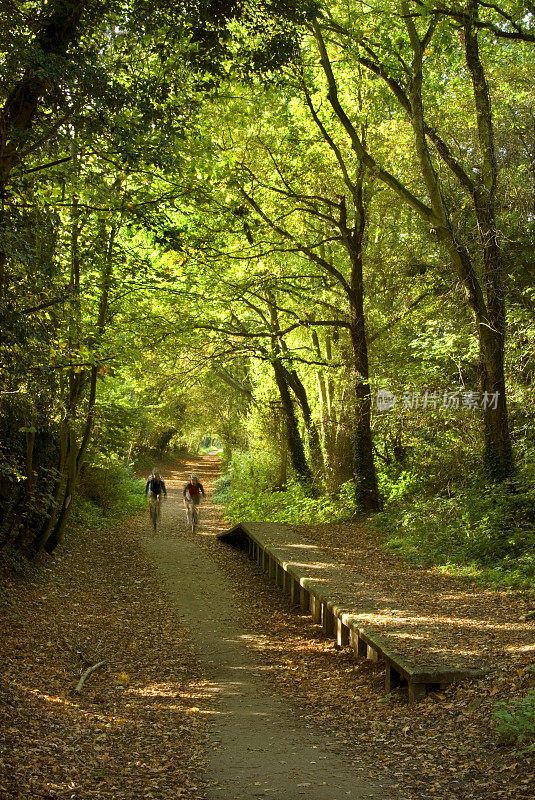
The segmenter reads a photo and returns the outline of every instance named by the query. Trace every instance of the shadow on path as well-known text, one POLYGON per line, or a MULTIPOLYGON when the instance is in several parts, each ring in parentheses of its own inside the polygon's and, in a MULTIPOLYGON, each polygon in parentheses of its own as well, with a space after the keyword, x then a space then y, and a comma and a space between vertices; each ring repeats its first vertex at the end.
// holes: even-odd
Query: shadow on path
POLYGON ((213 699, 207 777, 209 785, 206 799, 237 800, 241 798, 265 797, 289 800, 306 797, 310 800, 344 800, 348 798, 386 798, 385 790, 364 779, 354 765, 355 753, 346 754, 323 733, 300 719, 298 711, 263 682, 261 664, 246 645, 250 634, 243 626, 231 597, 234 589, 205 548, 199 546, 198 536, 214 536, 225 527, 208 498, 202 510, 201 525, 196 535, 187 530, 181 492, 190 472, 194 470, 205 487, 209 499, 219 462, 213 456, 183 462, 184 471, 167 475, 168 499, 164 506, 161 525, 156 536, 151 536, 148 528, 142 543, 159 571, 170 599, 182 617, 208 679, 207 690, 213 699))

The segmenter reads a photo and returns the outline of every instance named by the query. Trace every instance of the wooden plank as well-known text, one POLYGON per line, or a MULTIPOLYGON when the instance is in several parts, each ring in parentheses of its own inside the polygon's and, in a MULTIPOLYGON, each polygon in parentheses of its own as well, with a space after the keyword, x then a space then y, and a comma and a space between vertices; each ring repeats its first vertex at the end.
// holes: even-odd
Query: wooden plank
POLYGON ((291 574, 290 581, 290 586, 291 588, 290 593, 291 603, 296 606, 300 604, 300 585, 298 580, 291 574))
POLYGON ((335 621, 336 627, 336 642, 339 647, 344 647, 348 646, 349 642, 350 629, 345 625, 339 617, 336 617, 335 621))
POLYGON ((335 624, 335 620, 334 615, 331 610, 325 602, 322 602, 321 614, 323 630, 326 636, 332 636, 334 633, 335 624))
MULTIPOLYGON (((359 622, 365 614, 373 613, 373 609, 364 608, 349 594, 339 593, 330 571, 326 581, 319 567, 332 567, 329 556, 317 546, 291 542, 291 530, 283 525, 272 523, 242 523, 218 537, 234 546, 246 548, 249 553, 289 596, 294 604, 298 604, 302 612, 310 611, 314 624, 322 624, 326 635, 335 635, 337 643, 343 647, 349 643, 357 656, 364 656, 375 661, 384 659, 386 668, 385 685, 392 687, 407 682, 409 698, 412 702, 422 698, 430 688, 437 688, 459 680, 478 677, 483 674, 481 669, 474 667, 460 667, 449 665, 429 666, 424 662, 414 663, 396 651, 393 642, 369 626, 364 626, 359 622)), ((359 582, 359 576, 352 571, 352 579, 359 582)), ((381 603, 388 607, 382 598, 381 603)))
POLYGON ((371 645, 367 645, 366 658, 371 661, 377 662, 382 659, 382 655, 381 651, 371 645))
POLYGON ((291 583, 292 577, 288 571, 283 567, 282 572, 283 570, 283 579, 282 588, 284 593, 290 595, 291 593, 291 583))
POLYGON ((354 652, 357 657, 365 658, 367 654, 367 646, 363 639, 359 635, 357 628, 350 628, 350 645, 354 652))
POLYGON ((300 585, 299 594, 299 602, 300 610, 305 613, 309 611, 310 607, 310 595, 308 591, 304 586, 300 585))
POLYGON ((387 693, 391 692, 394 688, 399 687, 404 682, 402 676, 392 663, 388 659, 385 662, 385 690, 387 693))
POLYGON ((417 702, 421 700, 426 696, 427 692, 427 684, 410 682, 408 684, 408 698, 409 702, 417 702))
POLYGON ((270 554, 269 558, 268 575, 272 580, 275 580, 276 576, 276 568, 277 564, 276 559, 272 556, 270 554))
POLYGON ((310 609, 313 623, 317 624, 321 624, 321 600, 316 594, 310 593, 310 609))

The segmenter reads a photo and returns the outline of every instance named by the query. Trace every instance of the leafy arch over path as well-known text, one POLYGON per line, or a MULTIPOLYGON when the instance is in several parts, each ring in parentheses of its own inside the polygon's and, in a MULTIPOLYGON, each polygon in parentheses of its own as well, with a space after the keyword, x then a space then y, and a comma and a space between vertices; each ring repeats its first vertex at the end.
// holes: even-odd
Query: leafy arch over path
MULTIPOLYGON (((1 75, 1 311, 5 322, 0 389, 3 518, 0 541, 28 551, 55 547, 61 540, 84 465, 138 452, 156 442, 192 442, 202 429, 221 434, 227 459, 247 449, 265 465, 269 484, 284 488, 293 475, 312 494, 335 495, 351 480, 355 510, 374 511, 421 477, 419 460, 461 481, 463 460, 472 465, 479 427, 483 432, 483 460, 491 480, 523 482, 515 470, 513 442, 521 464, 532 464, 529 385, 534 371, 531 285, 534 181, 531 83, 533 20, 529 7, 483 5, 471 0, 461 7, 404 2, 385 6, 277 2, 209 3, 68 3, 21 4, 1 75), (389 416, 373 405, 373 393, 380 388, 394 390, 400 400, 389 416), (507 398, 513 398, 511 437, 507 398), (424 397, 419 410, 409 398, 424 397), (438 411, 432 422, 422 411, 438 411)), ((450 492, 449 478, 436 477, 435 492, 450 492)))

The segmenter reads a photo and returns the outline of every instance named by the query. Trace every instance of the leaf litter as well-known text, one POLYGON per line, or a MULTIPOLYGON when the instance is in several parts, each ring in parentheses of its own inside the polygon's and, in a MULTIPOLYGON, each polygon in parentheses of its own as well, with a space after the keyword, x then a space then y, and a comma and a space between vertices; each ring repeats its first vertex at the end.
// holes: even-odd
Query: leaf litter
MULTIPOLYGON (((1 609, 0 634, 3 645, 2 703, 0 717, 5 740, 0 747, 0 797, 12 800, 71 798, 180 798, 199 800, 204 797, 203 773, 210 699, 193 648, 135 538, 146 525, 144 516, 103 534, 79 530, 53 559, 42 563, 30 582, 8 580, 1 609), (104 659, 108 664, 91 675, 79 696, 73 690, 85 669, 104 659)), ((380 663, 356 659, 349 648, 337 648, 309 618, 291 609, 287 599, 245 555, 214 540, 225 523, 213 513, 196 542, 217 562, 234 586, 236 612, 252 632, 246 644, 256 650, 267 686, 286 697, 290 710, 308 725, 324 730, 364 778, 388 778, 398 800, 506 800, 532 800, 535 781, 533 753, 499 744, 491 719, 495 702, 523 696, 533 684, 532 653, 521 634, 516 651, 517 626, 504 624, 525 614, 525 596, 494 592, 457 579, 453 583, 432 571, 410 568, 381 549, 379 542, 353 524, 330 526, 302 526, 297 530, 371 578, 388 583, 388 592, 401 594, 412 609, 426 597, 427 617, 439 613, 433 588, 449 596, 457 613, 478 620, 486 607, 486 620, 501 622, 481 644, 489 677, 445 688, 410 706, 400 690, 384 695, 384 669, 380 663)))
POLYGON ((30 580, 8 578, 0 613, 2 660, 0 726, 5 733, 0 748, 0 796, 6 800, 111 798, 120 800, 179 797, 194 800, 204 797, 203 776, 206 743, 204 715, 196 712, 209 708, 202 677, 189 641, 135 538, 140 526, 147 527, 144 514, 111 531, 97 533, 79 529, 71 532, 67 542, 52 558, 40 561, 30 580), (104 660, 108 662, 90 675, 78 695, 74 690, 85 669, 104 660))
MULTIPOLYGON (((418 703, 409 704, 402 689, 384 694, 384 664, 356 658, 350 648, 338 648, 309 617, 301 614, 246 554, 204 537, 199 544, 209 550, 234 584, 237 613, 253 633, 247 644, 258 652, 263 664, 262 674, 274 690, 286 695, 294 713, 310 724, 326 731, 366 777, 389 778, 400 800, 483 800, 494 799, 534 800, 535 762, 534 753, 500 744, 493 722, 494 703, 524 696, 534 684, 533 663, 535 628, 521 620, 533 598, 524 593, 499 591, 477 587, 473 582, 410 566, 381 548, 378 536, 362 530, 356 522, 342 525, 294 526, 294 531, 333 555, 331 560, 353 565, 376 591, 398 599, 399 607, 424 617, 429 640, 451 654, 461 645, 488 670, 484 678, 441 688, 418 703), (462 616, 462 643, 458 643, 459 629, 442 621, 462 616)), ((426 643, 414 646, 409 637, 403 640, 408 656, 420 649, 426 654, 426 643)))

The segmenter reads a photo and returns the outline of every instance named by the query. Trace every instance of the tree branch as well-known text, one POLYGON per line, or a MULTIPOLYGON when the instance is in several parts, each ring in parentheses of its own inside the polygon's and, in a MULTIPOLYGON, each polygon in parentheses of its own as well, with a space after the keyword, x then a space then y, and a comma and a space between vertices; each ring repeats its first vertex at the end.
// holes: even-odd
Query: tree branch
POLYGON ((432 209, 416 197, 396 178, 390 173, 379 166, 375 160, 366 150, 355 128, 347 116, 339 101, 337 85, 320 27, 316 19, 311 23, 319 51, 321 63, 327 79, 328 87, 328 98, 339 120, 349 136, 352 147, 360 161, 376 176, 397 194, 412 208, 432 226, 438 227, 444 223, 436 217, 432 209))

